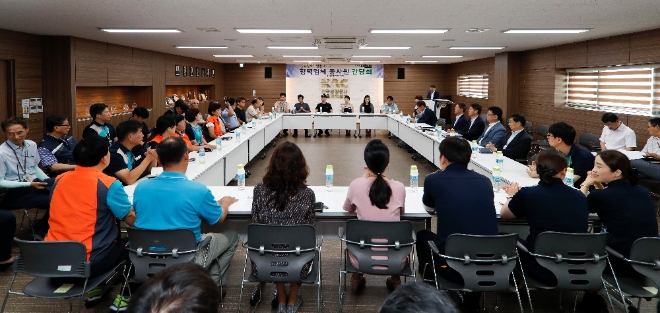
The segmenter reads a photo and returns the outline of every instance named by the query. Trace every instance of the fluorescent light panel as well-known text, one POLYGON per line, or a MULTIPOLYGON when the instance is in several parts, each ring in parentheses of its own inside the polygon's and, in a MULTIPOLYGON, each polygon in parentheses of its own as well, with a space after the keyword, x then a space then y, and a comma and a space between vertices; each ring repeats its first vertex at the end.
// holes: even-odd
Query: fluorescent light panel
POLYGON ((305 34, 312 33, 312 29, 234 29, 238 32, 241 33, 264 34, 305 34))
POLYGON ((464 56, 458 55, 423 55, 422 58, 461 58, 464 56))
POLYGON ((412 63, 436 63, 439 61, 433 60, 408 60, 403 62, 412 63))
POLYGON ((99 28, 100 30, 111 33, 181 33, 182 31, 178 29, 153 29, 145 28, 141 29, 137 28, 99 28))
POLYGON ((182 49, 226 49, 229 47, 225 46, 175 46, 175 48, 182 49))
POLYGON ((387 47, 369 46, 360 46, 359 49, 367 49, 382 50, 395 49, 400 50, 409 49, 412 47, 406 46, 400 46, 396 47, 396 46, 391 47, 387 47))
POLYGON ((351 57, 356 58, 389 58, 392 56, 390 55, 354 55, 351 57))
POLYGON ((368 32, 375 34, 434 34, 445 33, 450 30, 448 29, 372 29, 368 32))
POLYGON ((267 46, 268 49, 301 49, 312 50, 316 50, 319 48, 315 46, 267 46))
POLYGON ((582 28, 570 29, 565 29, 511 29, 503 31, 503 33, 512 34, 573 34, 582 33, 586 32, 590 30, 589 28, 582 28))
POLYGON ((254 56, 252 55, 221 55, 217 54, 219 55, 213 55, 214 57, 223 58, 225 57, 230 58, 249 58, 254 56))
POLYGON ((376 60, 351 60, 350 63, 380 63, 380 61, 376 60))
POLYGON ((506 47, 502 46, 453 46, 455 47, 451 47, 448 49, 457 50, 464 49, 471 50, 469 49, 476 50, 494 50, 503 49, 506 47))
POLYGON ((321 63, 321 61, 317 60, 295 60, 292 62, 308 63, 321 63))
POLYGON ((302 55, 284 55, 281 57, 288 58, 319 58, 323 56, 317 55, 310 56, 302 55))

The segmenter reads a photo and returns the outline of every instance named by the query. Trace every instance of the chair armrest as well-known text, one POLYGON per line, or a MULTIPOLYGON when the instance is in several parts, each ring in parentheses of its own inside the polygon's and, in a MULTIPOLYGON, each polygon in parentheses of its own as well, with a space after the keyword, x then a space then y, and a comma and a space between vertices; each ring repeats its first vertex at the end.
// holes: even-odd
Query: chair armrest
POLYGON ((609 255, 621 260, 628 261, 625 257, 613 249, 607 246, 606 247, 606 251, 609 255))
POLYGON ((437 247, 434 241, 430 240, 429 239, 428 243, 433 253, 435 253, 439 255, 440 255, 439 249, 437 247))
POLYGON ((338 236, 341 240, 343 238, 344 234, 344 229, 343 227, 339 227, 338 232, 338 236))
POLYGON ((517 247, 518 249, 523 251, 527 253, 530 253, 526 246, 524 246, 521 242, 517 241, 517 247))
POLYGON ((248 246, 248 238, 247 236, 243 239, 242 246, 245 248, 249 247, 248 246))
POLYGON ((415 244, 417 240, 416 236, 416 233, 413 229, 412 236, 413 241, 415 244))
POLYGON ((323 236, 319 236, 321 237, 317 238, 317 247, 321 247, 323 242, 323 236))
POLYGON ((204 238, 198 245, 199 248, 204 248, 209 245, 212 238, 211 236, 208 236, 204 238))

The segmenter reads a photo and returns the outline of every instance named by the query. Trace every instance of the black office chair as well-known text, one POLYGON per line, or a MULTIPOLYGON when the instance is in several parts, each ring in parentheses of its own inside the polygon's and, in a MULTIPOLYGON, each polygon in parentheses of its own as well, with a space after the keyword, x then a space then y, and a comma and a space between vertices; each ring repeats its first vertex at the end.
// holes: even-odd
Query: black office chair
MULTIPOLYGON (((444 254, 440 252, 433 240, 428 242, 432 252, 432 261, 436 287, 440 289, 469 292, 483 292, 485 307, 485 292, 516 292, 521 312, 523 312, 522 301, 517 284, 510 284, 510 279, 515 280, 514 270, 519 257, 516 247, 518 235, 514 234, 486 236, 482 235, 452 234, 447 238, 444 254), (463 280, 463 285, 444 278, 436 272, 435 256, 445 260, 449 267, 459 273, 463 280)), ((496 311, 497 309, 497 294, 496 296, 496 311)), ((530 303, 531 307, 531 298, 529 298, 530 303)))
POLYGON ((600 142, 600 135, 599 135, 592 133, 588 133, 584 132, 586 133, 581 133, 578 139, 578 144, 583 147, 592 152, 597 152, 601 151, 600 142))
POLYGON ((80 296, 79 312, 82 312, 85 296, 90 291, 103 283, 111 280, 114 276, 119 275, 120 267, 125 266, 124 262, 117 265, 111 270, 99 276, 91 277, 91 265, 86 259, 87 255, 86 248, 82 243, 74 241, 61 241, 39 242, 14 239, 20 250, 20 255, 15 258, 13 269, 14 273, 6 293, 0 312, 4 312, 10 294, 49 299, 69 299, 69 312, 72 312, 72 299, 80 296), (21 292, 13 291, 12 288, 18 274, 25 274, 36 277, 26 285, 21 292))
POLYGON ((344 228, 339 227, 340 251, 339 292, 339 312, 341 312, 347 281, 346 277, 347 273, 360 273, 372 275, 399 275, 404 276, 404 281, 408 276, 416 280, 414 256, 415 234, 412 225, 409 221, 378 221, 348 220, 344 237, 344 228), (353 266, 349 258, 349 253, 356 257, 358 261, 358 267, 353 266), (403 268, 401 263, 406 262, 403 268), (345 250, 343 244, 346 244, 345 250))
POLYGON ((626 258, 616 251, 608 247, 607 250, 610 256, 610 260, 617 259, 622 263, 628 263, 636 272, 636 274, 628 275, 622 275, 613 270, 607 271, 603 274, 604 279, 610 286, 615 287, 624 304, 629 303, 628 312, 641 311, 641 300, 645 299, 648 301, 659 296, 658 290, 660 287, 660 238, 654 237, 638 238, 633 244, 630 253, 630 258, 626 258), (631 301, 626 296, 638 299, 637 308, 633 306, 631 301))
POLYGON ((447 120, 443 118, 439 118, 436 123, 436 126, 438 126, 442 127, 443 131, 445 129, 446 121, 447 120))
POLYGON ((544 150, 550 148, 550 146, 547 140, 547 136, 549 132, 549 125, 538 125, 536 129, 536 133, 542 138, 540 139, 532 142, 530 151, 534 154, 538 154, 541 150, 544 150))

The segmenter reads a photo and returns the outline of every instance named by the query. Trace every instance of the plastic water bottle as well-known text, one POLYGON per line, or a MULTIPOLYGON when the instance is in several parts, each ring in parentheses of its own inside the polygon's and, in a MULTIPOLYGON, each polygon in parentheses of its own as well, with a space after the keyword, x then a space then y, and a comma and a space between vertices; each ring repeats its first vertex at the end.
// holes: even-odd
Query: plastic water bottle
POLYGON ((497 151, 496 156, 496 163, 498 167, 500 167, 501 170, 503 170, 503 166, 504 160, 503 152, 501 151, 497 151))
POLYGON ((437 136, 440 136, 441 135, 443 130, 442 131, 442 126, 437 126, 436 129, 437 136))
POLYGON ((248 131, 247 130, 247 124, 245 123, 243 123, 241 127, 241 130, 244 132, 248 131))
POLYGON ((334 175, 333 170, 333 166, 331 165, 327 165, 326 168, 326 185, 327 191, 332 191, 333 187, 334 175))
POLYGON ((202 146, 200 146, 199 155, 199 164, 203 165, 204 163, 205 165, 205 153, 206 155, 205 148, 202 146))
POLYGON ((241 139, 240 137, 241 133, 241 131, 237 129, 235 133, 236 138, 238 143, 240 143, 241 139))
POLYGON ((410 115, 407 115, 406 119, 406 123, 409 124, 411 119, 410 115))
POLYGON ((360 106, 360 113, 364 113, 364 106, 360 106))
POLYGON ((257 123, 256 120, 253 119, 251 123, 253 129, 257 129, 256 128, 257 123))
POLYGON ((244 190, 245 188, 245 172, 244 165, 242 164, 238 164, 237 172, 236 176, 237 180, 237 185, 239 190, 244 190))
POLYGON ((416 165, 412 165, 411 167, 410 174, 410 186, 412 190, 412 192, 416 192, 418 187, 418 170, 416 165))
POLYGON ((217 138, 215 142, 216 144, 216 149, 217 151, 221 151, 222 149, 222 142, 221 138, 217 138))
POLYGON ((471 156, 472 159, 476 159, 477 157, 479 146, 476 141, 477 140, 473 140, 471 143, 471 147, 472 151, 471 156))
POLYGON ((494 192, 498 192, 500 188, 501 176, 501 171, 500 167, 496 166, 493 169, 493 175, 492 173, 493 183, 493 188, 494 192))
POLYGON ((568 167, 567 170, 566 175, 564 179, 564 183, 568 186, 569 186, 573 187, 574 183, 574 169, 570 167, 568 167))
POLYGON ((269 114, 269 120, 272 121, 273 117, 273 113, 269 113, 268 116, 269 114))

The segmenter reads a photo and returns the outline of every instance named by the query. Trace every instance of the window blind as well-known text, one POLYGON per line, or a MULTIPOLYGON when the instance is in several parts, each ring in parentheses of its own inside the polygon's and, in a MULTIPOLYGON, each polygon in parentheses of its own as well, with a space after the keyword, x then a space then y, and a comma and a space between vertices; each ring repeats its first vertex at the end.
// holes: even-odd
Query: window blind
POLYGON ((632 68, 594 70, 580 70, 568 71, 567 96, 567 105, 573 107, 630 114, 651 115, 660 108, 660 81, 660 73, 654 68, 646 68, 636 67, 632 68))
POLYGON ((488 99, 488 83, 489 83, 487 74, 478 74, 474 75, 462 75, 458 77, 458 92, 459 96, 488 99))

